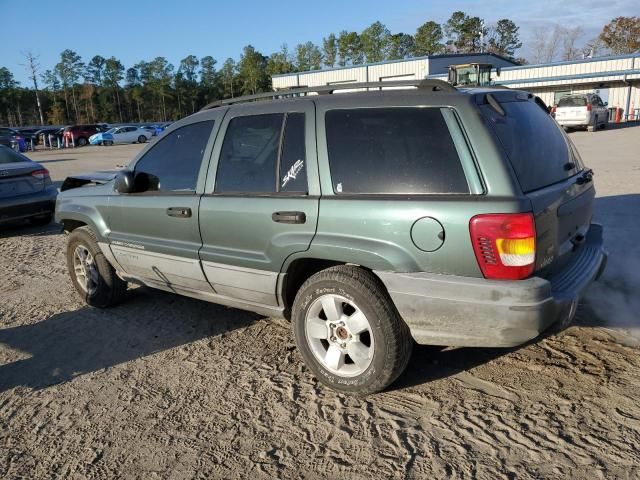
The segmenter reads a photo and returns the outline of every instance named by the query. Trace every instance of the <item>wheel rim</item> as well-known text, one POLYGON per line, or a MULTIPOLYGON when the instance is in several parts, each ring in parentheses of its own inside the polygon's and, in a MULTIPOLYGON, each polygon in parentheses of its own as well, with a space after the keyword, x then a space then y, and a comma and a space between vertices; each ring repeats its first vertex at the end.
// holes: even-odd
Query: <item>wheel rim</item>
POLYGON ((316 360, 325 368, 331 372, 344 377, 352 377, 360 375, 365 372, 372 362, 374 351, 374 338, 370 323, 364 314, 354 302, 342 296, 333 294, 327 294, 318 298, 312 303, 307 311, 305 319, 305 335, 307 343, 316 360))
POLYGON ((98 283, 98 272, 94 257, 88 249, 82 245, 80 245, 75 248, 73 258, 75 276, 79 285, 87 294, 91 295, 95 293, 98 283))

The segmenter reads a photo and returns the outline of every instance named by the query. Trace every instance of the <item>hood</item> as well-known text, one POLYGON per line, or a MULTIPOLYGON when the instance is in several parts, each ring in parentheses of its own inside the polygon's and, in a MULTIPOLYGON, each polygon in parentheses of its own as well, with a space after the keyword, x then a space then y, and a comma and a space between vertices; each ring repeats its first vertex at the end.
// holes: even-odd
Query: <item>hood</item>
POLYGON ((104 184, 114 179, 117 175, 119 171, 117 170, 108 170, 104 171, 91 172, 72 176, 66 178, 60 188, 60 191, 63 191, 84 186, 92 183, 95 184, 104 184))

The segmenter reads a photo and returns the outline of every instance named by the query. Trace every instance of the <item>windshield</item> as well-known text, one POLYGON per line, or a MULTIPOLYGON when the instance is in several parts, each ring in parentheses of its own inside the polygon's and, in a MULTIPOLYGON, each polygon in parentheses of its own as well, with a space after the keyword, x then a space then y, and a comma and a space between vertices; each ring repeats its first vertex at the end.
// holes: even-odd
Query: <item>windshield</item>
POLYGON ((557 107, 582 107, 586 106, 587 102, 586 97, 580 96, 570 96, 560 99, 557 107))
POLYGON ((103 133, 107 133, 111 134, 116 133, 114 132, 118 129, 116 128, 110 128, 110 129, 103 133))

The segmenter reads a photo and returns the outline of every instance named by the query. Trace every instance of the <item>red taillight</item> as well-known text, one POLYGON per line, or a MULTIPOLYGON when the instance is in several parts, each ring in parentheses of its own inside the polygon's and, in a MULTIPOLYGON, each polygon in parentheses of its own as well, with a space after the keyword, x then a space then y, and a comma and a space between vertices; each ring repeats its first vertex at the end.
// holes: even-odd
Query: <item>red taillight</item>
POLYGON ((592 111, 592 105, 591 103, 587 103, 587 111, 590 112, 592 111))
POLYGON ((486 214, 474 216, 470 222, 470 233, 475 255, 484 277, 488 279, 506 279, 515 280, 527 278, 533 273, 535 262, 535 240, 536 236, 534 218, 531 213, 517 213, 515 214, 486 214))
POLYGON ((46 169, 39 169, 32 172, 31 173, 32 176, 40 180, 43 180, 49 177, 50 175, 49 171, 46 169))

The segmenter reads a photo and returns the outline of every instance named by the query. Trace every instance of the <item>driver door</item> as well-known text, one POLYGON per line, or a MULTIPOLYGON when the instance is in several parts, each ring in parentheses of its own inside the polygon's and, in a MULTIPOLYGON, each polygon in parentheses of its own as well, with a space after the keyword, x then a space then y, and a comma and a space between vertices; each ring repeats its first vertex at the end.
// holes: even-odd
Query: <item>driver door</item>
POLYGON ((138 159, 134 167, 134 193, 115 195, 111 212, 110 246, 115 258, 124 272, 148 285, 179 293, 183 291, 212 291, 203 273, 199 261, 198 252, 202 244, 199 227, 199 204, 213 141, 216 122, 214 118, 204 121, 200 119, 172 130, 138 159))

